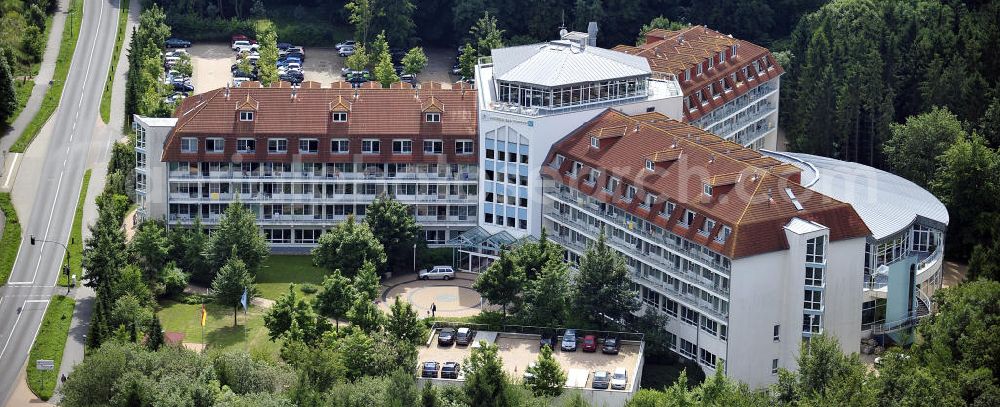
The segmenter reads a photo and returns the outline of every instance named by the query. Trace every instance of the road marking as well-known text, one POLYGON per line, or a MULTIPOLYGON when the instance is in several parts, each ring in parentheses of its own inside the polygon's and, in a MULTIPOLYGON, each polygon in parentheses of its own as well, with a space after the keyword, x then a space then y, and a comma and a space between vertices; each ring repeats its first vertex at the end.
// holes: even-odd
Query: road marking
POLYGON ((4 188, 7 188, 11 179, 14 169, 16 165, 17 161, 21 155, 22 154, 15 154, 6 178, 4 184, 4 188))
POLYGON ((11 285, 22 285, 31 284, 34 282, 32 281, 21 281, 17 282, 9 282, 6 284, 11 285))
POLYGON ((14 324, 13 325, 9 334, 6 342, 2 350, 0 350, 0 359, 1 361, 3 357, 11 339, 12 339, 13 335, 20 318, 23 314, 23 312, 19 312, 14 324))
POLYGON ((41 264, 41 258, 44 253, 46 243, 45 240, 49 240, 49 232, 55 209, 55 204, 60 192, 64 173, 64 169, 60 174, 50 212, 50 215, 46 227, 42 243, 39 250, 39 261, 36 262, 36 266, 32 277, 31 284, 35 282, 39 268, 41 264))

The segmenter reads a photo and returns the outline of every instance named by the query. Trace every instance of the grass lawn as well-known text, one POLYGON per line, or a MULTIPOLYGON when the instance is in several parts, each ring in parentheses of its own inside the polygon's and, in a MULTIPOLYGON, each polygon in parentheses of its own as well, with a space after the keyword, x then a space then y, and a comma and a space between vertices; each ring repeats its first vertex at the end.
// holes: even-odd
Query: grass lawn
POLYGON ((42 323, 31 351, 27 368, 27 383, 33 393, 43 400, 48 400, 53 394, 56 384, 75 304, 73 299, 60 295, 55 295, 50 301, 42 323), (41 359, 54 360, 54 370, 38 371, 32 362, 41 359))
MULTIPOLYGON (((83 242, 82 233, 82 217, 90 179, 92 170, 87 169, 83 177, 83 181, 71 231, 71 239, 68 245, 70 256, 69 264, 72 275, 76 275, 78 283, 81 279, 83 242)), ((62 286, 68 286, 69 282, 68 278, 65 273, 60 273, 58 284, 62 286)))
POLYGON ((6 284, 11 272, 18 253, 22 233, 17 214, 12 204, 9 192, 0 193, 0 210, 2 210, 5 216, 5 224, 2 238, 0 238, 0 285, 6 284))
POLYGON ((18 139, 10 148, 11 152, 23 153, 37 135, 58 106, 69 69, 79 34, 79 30, 83 15, 83 0, 72 0, 68 12, 71 13, 63 32, 53 77, 53 85, 46 91, 38 113, 33 118, 23 131, 18 139))
MULTIPOLYGON (((249 350, 253 353, 261 353, 273 356, 276 361, 280 350, 280 342, 271 342, 266 328, 263 323, 263 315, 266 310, 259 307, 251 306, 245 319, 241 308, 238 313, 238 325, 233 327, 233 309, 215 304, 206 304, 207 318, 204 330, 204 341, 210 349, 228 349, 249 350)), ((171 301, 166 301, 161 304, 158 314, 165 332, 180 332, 184 334, 184 341, 190 343, 202 343, 201 304, 187 304, 171 301)))
MULTIPOLYGON (((323 269, 316 267, 312 264, 312 256, 298 255, 271 255, 262 265, 256 277, 256 282, 262 298, 276 300, 286 293, 291 282, 299 285, 303 283, 322 284, 325 273, 323 269)), ((316 294, 304 294, 299 290, 299 294, 307 298, 310 298, 316 294)))
POLYGON ((108 123, 110 119, 111 97, 111 92, 113 85, 114 75, 118 61, 120 56, 129 14, 129 0, 122 0, 121 2, 116 40, 108 75, 104 90, 102 96, 100 108, 100 115, 103 122, 108 123))

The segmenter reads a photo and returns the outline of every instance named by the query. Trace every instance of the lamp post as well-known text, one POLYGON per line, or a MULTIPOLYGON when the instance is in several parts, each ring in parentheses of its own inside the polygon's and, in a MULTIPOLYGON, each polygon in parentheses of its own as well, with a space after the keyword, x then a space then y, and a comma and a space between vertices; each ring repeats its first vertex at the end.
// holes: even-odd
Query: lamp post
POLYGON ((413 271, 416 272, 417 270, 416 259, 416 255, 417 245, 415 242, 413 245, 413 271))
POLYGON ((41 239, 37 238, 32 234, 30 237, 30 243, 33 247, 36 243, 36 241, 52 243, 59 245, 64 248, 65 254, 66 264, 63 265, 63 271, 67 277, 67 295, 70 290, 70 281, 71 277, 70 272, 69 261, 71 257, 67 246, 61 242, 41 239))

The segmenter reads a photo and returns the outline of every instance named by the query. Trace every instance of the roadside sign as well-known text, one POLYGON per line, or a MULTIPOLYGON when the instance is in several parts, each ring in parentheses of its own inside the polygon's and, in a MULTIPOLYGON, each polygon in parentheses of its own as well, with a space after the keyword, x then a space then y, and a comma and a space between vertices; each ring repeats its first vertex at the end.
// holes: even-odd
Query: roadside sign
POLYGON ((54 361, 52 360, 46 360, 40 359, 36 361, 36 369, 39 370, 53 370, 54 368, 54 361))

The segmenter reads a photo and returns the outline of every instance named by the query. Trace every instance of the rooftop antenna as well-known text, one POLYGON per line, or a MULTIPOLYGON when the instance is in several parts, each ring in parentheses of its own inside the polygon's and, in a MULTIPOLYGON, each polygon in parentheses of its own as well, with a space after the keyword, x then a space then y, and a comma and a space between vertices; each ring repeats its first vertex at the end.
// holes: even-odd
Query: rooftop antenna
POLYGON ((227 83, 225 89, 225 97, 227 101, 229 100, 230 96, 230 88, 229 83, 227 83))
POLYGON ((568 32, 565 25, 565 10, 561 10, 561 23, 559 33, 559 39, 563 39, 563 38, 568 32))

